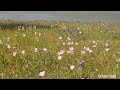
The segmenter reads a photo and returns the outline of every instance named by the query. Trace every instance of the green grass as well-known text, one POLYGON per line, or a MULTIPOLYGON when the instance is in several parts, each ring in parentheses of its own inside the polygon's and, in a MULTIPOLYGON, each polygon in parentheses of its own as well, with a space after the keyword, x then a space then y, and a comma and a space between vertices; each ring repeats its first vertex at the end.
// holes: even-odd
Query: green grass
MULTIPOLYGON (((28 29, 23 30, 19 30, 15 27, 19 27, 14 23, 13 28, 1 28, 0 31, 0 40, 2 40, 3 44, 0 44, 0 78, 5 79, 59 79, 79 79, 83 78, 88 79, 97 79, 99 74, 100 75, 116 75, 116 79, 120 79, 120 60, 117 62, 116 60, 120 59, 120 23, 108 23, 110 24, 102 23, 89 23, 65 22, 39 22, 35 23, 35 22, 32 24, 37 26, 37 29, 32 29, 31 31, 28 29), (81 55, 81 51, 83 51, 84 47, 88 47, 93 51, 92 53, 86 52, 85 55, 81 55), (58 60, 58 56, 57 54, 60 50, 64 50, 65 52, 62 56, 62 60, 58 60), (69 47, 74 47, 74 53, 73 55, 66 53, 69 49, 69 47), (57 27, 51 27, 47 28, 43 27, 41 28, 36 25, 40 25, 42 26, 43 24, 48 26, 51 25, 57 25, 57 27), (66 41, 67 37, 70 37, 73 42, 73 45, 67 45, 68 41, 66 41), (42 77, 38 75, 41 71, 45 71, 45 76, 42 77), (11 47, 11 51, 8 51, 5 44, 9 44, 11 47), (85 62, 84 67, 81 67, 80 64, 81 60, 85 62), (97 44, 94 48, 92 41, 96 41, 97 44), (75 65, 74 69, 70 70, 70 65, 75 65), (25 55, 22 55, 20 51, 25 50, 25 55), (16 57, 13 57, 13 52, 17 52, 17 53, 16 57), (34 51, 35 48, 38 48, 38 52, 36 54, 34 51), (108 40, 109 45, 105 47, 105 42, 107 42, 108 40), (105 52, 105 48, 110 48, 110 50, 105 52), (42 50, 44 48, 48 48, 46 52, 42 50), (112 30, 106 30, 106 28, 112 28, 112 30), (7 39, 9 36, 11 40, 7 41, 7 39), (27 35, 24 37, 21 35, 23 34, 27 35), (62 37, 62 40, 59 40, 59 37, 62 37), (65 41, 65 45, 61 44, 65 41), (75 43, 79 43, 76 46, 75 43), (81 30, 82 34, 79 33, 81 30), (34 33, 37 32, 37 34, 34 33), (38 34, 41 33, 41 35, 38 34)), ((28 25, 26 26, 33 25, 29 22, 26 22, 21 25, 28 25)), ((5 24, 1 24, 1 27, 6 27, 5 24)), ((10 23, 8 26, 11 25, 10 23)))

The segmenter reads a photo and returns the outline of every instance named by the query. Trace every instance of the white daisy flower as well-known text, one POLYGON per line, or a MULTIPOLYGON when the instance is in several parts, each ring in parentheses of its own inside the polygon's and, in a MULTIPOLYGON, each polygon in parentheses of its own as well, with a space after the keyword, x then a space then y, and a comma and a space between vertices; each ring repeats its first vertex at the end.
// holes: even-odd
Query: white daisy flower
POLYGON ((70 51, 67 51, 67 53, 70 53, 70 51))
POLYGON ((60 50, 62 51, 58 52, 58 55, 60 55, 64 54, 65 51, 64 50, 60 50))
POLYGON ((21 35, 24 37, 26 37, 26 34, 21 35))
POLYGON ((97 42, 93 41, 92 41, 93 44, 97 42))
POLYGON ((79 33, 82 34, 81 30, 79 33))
POLYGON ((21 30, 19 27, 18 30, 21 30))
POLYGON ((98 71, 98 69, 95 69, 95 71, 98 71))
POLYGON ((35 48, 35 53, 39 52, 38 51, 38 48, 35 48))
POLYGON ((13 57, 15 57, 17 53, 18 52, 13 52, 13 57))
POLYGON ((78 43, 75 43, 75 45, 78 45, 78 43))
POLYGON ((70 69, 73 70, 75 66, 74 65, 70 65, 70 69))
POLYGON ((74 49, 74 47, 69 47, 69 51, 73 51, 74 49))
POLYGON ((8 44, 7 43, 7 48, 10 49, 12 47, 8 44))
POLYGON ((85 51, 81 51, 81 53, 83 56, 86 52, 85 51))
POLYGON ((106 48, 109 44, 107 43, 105 43, 106 48))
POLYGON ((66 51, 62 50, 60 52, 61 54, 65 54, 63 53, 66 51))
POLYGON ((106 48, 105 51, 109 51, 110 49, 111 48, 106 48))
POLYGON ((39 37, 41 34, 42 33, 39 33, 39 37))
POLYGON ((67 51, 67 53, 73 55, 74 53, 74 51, 67 51))
POLYGON ((24 55, 25 54, 25 50, 23 50, 20 52, 24 55))
POLYGON ((16 47, 13 47, 14 50, 16 47))
POLYGON ((86 78, 82 78, 80 79, 84 79, 86 78))
POLYGON ((62 44, 65 45, 65 43, 62 44))
POLYGON ((39 73, 39 76, 43 77, 44 75, 45 77, 45 71, 43 71, 39 73))
POLYGON ((63 57, 59 55, 58 58, 58 60, 61 60, 62 58, 63 57))
POLYGON ((71 40, 70 37, 66 37, 68 38, 66 40, 70 41, 71 40))
POLYGON ((85 48, 87 47, 83 48, 87 51, 90 51, 90 48, 85 48))
POLYGON ((35 32, 35 36, 37 33, 38 32, 35 32))
POLYGON ((68 45, 71 45, 71 42, 68 42, 68 45))
POLYGON ((89 53, 94 52, 91 50, 89 50, 89 53))
POLYGON ((120 62, 120 59, 119 59, 117 60, 116 61, 116 62, 120 62))
POLYGON ((47 51, 47 48, 43 48, 43 51, 47 51))
POLYGON ((63 37, 59 37, 60 41, 62 38, 63 37))

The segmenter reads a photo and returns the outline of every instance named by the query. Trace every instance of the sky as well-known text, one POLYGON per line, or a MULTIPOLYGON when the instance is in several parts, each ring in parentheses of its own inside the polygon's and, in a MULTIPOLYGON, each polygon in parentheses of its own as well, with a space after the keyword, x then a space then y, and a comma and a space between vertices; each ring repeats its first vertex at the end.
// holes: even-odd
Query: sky
POLYGON ((5 19, 20 20, 74 20, 89 21, 93 21, 98 20, 99 22, 99 20, 103 21, 101 20, 105 21, 103 20, 110 21, 120 21, 120 11, 0 11, 0 19, 4 19, 7 20, 5 19))

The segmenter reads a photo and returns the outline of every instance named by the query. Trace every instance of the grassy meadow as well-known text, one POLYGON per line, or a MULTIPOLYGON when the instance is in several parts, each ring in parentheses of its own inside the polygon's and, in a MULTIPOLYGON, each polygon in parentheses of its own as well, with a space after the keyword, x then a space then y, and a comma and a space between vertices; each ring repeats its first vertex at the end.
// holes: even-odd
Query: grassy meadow
POLYGON ((0 79, 90 79, 113 78, 120 79, 120 23, 105 23, 99 22, 91 23, 69 22, 52 22, 42 21, 26 22, 20 21, 22 22, 12 21, 0 21, 0 79), (105 78, 105 75, 109 75, 107 76, 105 78), (110 76, 115 76, 113 77, 110 76))

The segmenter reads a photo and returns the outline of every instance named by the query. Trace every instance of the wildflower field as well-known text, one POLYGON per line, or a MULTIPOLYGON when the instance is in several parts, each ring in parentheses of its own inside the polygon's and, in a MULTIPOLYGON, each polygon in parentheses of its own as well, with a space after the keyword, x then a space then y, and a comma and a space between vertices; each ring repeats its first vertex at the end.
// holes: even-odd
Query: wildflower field
MULTIPOLYGON (((91 23, 69 22, 58 22, 52 21, 54 22, 42 21, 27 22, 7 21, 0 21, 0 78, 3 79, 96 79, 103 78, 99 76, 102 75, 115 75, 115 79, 120 79, 120 23, 105 23, 99 22, 91 23)), ((106 77, 109 78, 111 77, 106 77)))

